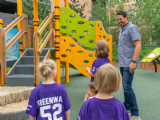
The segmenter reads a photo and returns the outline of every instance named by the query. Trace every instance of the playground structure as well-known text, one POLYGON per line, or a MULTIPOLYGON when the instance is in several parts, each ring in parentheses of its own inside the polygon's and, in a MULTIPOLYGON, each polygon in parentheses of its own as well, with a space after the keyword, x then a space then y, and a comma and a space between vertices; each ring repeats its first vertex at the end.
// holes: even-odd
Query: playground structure
POLYGON ((145 56, 141 61, 142 63, 149 62, 153 62, 155 67, 155 72, 157 72, 157 66, 155 61, 157 61, 160 65, 160 59, 159 61, 160 53, 160 48, 157 48, 155 49, 145 56))
POLYGON ((27 38, 27 15, 22 13, 22 0, 17 0, 17 14, 21 16, 16 19, 9 25, 3 30, 0 30, 1 62, 1 73, 0 86, 4 86, 6 82, 8 86, 25 86, 25 85, 29 86, 40 85, 40 77, 36 69, 36 65, 37 66, 41 60, 42 61, 51 57, 51 50, 55 52, 55 58, 57 66, 57 71, 56 82, 60 84, 61 83, 60 76, 60 62, 65 62, 65 82, 69 84, 69 63, 73 65, 76 69, 84 75, 89 77, 89 75, 86 71, 86 66, 91 68, 92 62, 96 59, 94 51, 90 51, 89 48, 94 48, 96 41, 101 40, 105 40, 108 44, 110 49, 109 58, 112 64, 112 35, 108 35, 106 34, 100 21, 87 21, 78 16, 74 11, 68 8, 68 0, 64 0, 65 4, 65 7, 59 7, 59 0, 55 0, 55 16, 51 12, 38 28, 38 0, 33 0, 34 4, 34 24, 33 49, 26 49, 23 51, 25 45, 25 41, 29 38, 27 38), (10 71, 6 75, 6 60, 5 53, 8 47, 11 47, 13 43, 19 39, 20 46, 20 57, 13 66, 10 71), (5 34, 18 23, 19 33, 5 46, 5 34), (49 26, 48 32, 46 33, 45 37, 40 40, 41 35, 47 26, 49 26), (49 49, 44 48, 49 40, 49 49), (53 24, 53 20, 55 20, 55 29, 54 31, 53 24), (53 36, 55 30, 55 41, 54 43, 53 36), (24 77, 17 76, 17 74, 22 74, 24 77))

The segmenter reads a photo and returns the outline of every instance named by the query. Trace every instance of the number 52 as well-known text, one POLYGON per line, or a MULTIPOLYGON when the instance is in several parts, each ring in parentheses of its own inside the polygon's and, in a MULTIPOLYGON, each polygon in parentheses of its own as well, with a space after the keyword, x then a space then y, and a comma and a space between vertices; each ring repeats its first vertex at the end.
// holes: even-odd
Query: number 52
MULTIPOLYGON (((59 103, 55 104, 52 106, 52 108, 53 110, 57 108, 58 106, 58 110, 53 113, 53 120, 62 120, 63 118, 64 117, 57 118, 57 115, 61 113, 62 111, 62 105, 59 103)), ((40 107, 40 111, 41 117, 45 118, 48 117, 48 120, 52 120, 52 115, 49 113, 44 113, 45 110, 50 109, 51 109, 51 105, 47 105, 47 106, 40 107)))

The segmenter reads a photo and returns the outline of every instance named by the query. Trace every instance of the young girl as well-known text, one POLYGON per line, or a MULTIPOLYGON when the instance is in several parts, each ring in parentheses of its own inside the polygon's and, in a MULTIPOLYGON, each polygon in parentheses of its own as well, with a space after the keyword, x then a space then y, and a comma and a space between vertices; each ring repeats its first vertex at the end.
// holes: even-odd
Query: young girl
POLYGON ((110 64, 104 64, 106 65, 102 65, 98 70, 95 75, 94 85, 96 89, 98 92, 96 96, 94 98, 90 99, 89 99, 85 102, 83 104, 80 110, 77 120, 130 120, 130 119, 126 110, 122 102, 112 96, 110 93, 113 93, 118 91, 122 83, 122 78, 119 71, 113 66, 110 64))
POLYGON ((44 78, 44 79, 43 83, 38 86, 34 89, 33 90, 31 94, 26 112, 26 114, 30 114, 29 115, 30 120, 35 120, 36 117, 36 120, 69 120, 70 118, 70 110, 71 106, 67 93, 65 89, 62 85, 55 83, 54 79, 56 76, 56 69, 57 71, 56 63, 50 59, 42 62, 37 66, 40 73, 44 78))
POLYGON ((99 40, 101 41, 97 41, 95 47, 95 57, 97 57, 97 59, 93 62, 92 67, 92 69, 91 69, 87 67, 86 70, 88 72, 91 77, 91 82, 95 81, 94 80, 94 77, 97 70, 100 66, 106 63, 110 63, 110 61, 108 57, 109 55, 110 50, 108 45, 106 41, 104 40, 99 40))
POLYGON ((89 83, 87 87, 88 91, 88 95, 87 93, 84 99, 84 103, 89 97, 89 99, 94 97, 94 96, 99 92, 95 89, 94 84, 92 81, 91 83, 89 83))

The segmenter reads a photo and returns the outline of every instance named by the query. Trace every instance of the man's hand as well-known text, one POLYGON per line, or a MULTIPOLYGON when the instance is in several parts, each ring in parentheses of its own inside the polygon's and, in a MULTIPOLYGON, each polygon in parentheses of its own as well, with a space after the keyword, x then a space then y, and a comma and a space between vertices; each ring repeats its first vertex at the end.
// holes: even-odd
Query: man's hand
POLYGON ((129 66, 129 73, 131 73, 132 74, 136 68, 136 63, 131 62, 129 66))

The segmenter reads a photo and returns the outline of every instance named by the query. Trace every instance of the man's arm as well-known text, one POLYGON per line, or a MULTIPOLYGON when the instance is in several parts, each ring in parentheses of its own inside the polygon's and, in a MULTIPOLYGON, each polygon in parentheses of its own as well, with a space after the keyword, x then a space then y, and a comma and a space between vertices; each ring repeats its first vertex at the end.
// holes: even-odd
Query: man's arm
POLYGON ((141 40, 136 40, 134 41, 133 42, 133 43, 135 47, 133 59, 134 60, 138 61, 137 60, 141 50, 141 40))
MULTIPOLYGON (((133 42, 133 43, 135 47, 133 58, 133 60, 136 60, 137 61, 139 55, 141 50, 141 40, 136 40, 134 41, 133 42)), ((136 67, 136 63, 131 62, 130 66, 129 67, 129 72, 132 73, 134 72, 132 71, 134 71, 136 67)))

